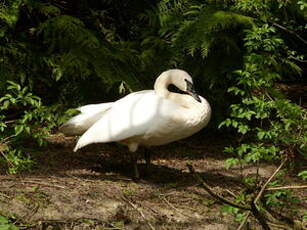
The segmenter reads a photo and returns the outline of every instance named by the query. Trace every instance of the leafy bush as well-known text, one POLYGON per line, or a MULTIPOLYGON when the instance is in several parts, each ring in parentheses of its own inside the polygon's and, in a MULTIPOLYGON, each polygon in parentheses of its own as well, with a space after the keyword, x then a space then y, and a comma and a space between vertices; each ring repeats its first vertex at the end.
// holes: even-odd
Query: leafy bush
MULTIPOLYGON (((280 25, 271 21, 280 21, 286 25, 290 22, 279 18, 277 14, 272 14, 274 8, 274 4, 259 2, 250 5, 245 1, 238 1, 233 8, 242 10, 245 12, 258 14, 257 16, 264 20, 257 20, 252 28, 245 30, 244 42, 245 52, 243 65, 241 69, 234 71, 233 76, 236 81, 235 84, 228 89, 229 93, 237 97, 238 101, 230 106, 230 117, 223 121, 219 127, 231 127, 240 135, 238 145, 225 148, 225 153, 235 153, 238 157, 226 159, 226 168, 239 164, 258 163, 263 161, 276 162, 286 159, 292 163, 299 159, 306 159, 307 155, 307 111, 302 107, 294 103, 285 97, 278 88, 278 81, 283 79, 288 80, 301 75, 300 61, 301 57, 297 50, 293 50, 288 46, 290 38, 277 31, 280 25), (269 12, 266 16, 259 8, 269 12), (259 7, 257 10, 252 7, 259 7)), ((258 207, 260 209, 271 210, 278 207, 281 211, 287 209, 289 214, 295 212, 298 207, 299 200, 292 195, 292 191, 288 189, 279 189, 275 191, 268 192, 264 195, 263 204, 258 207)), ((277 175, 277 178, 268 185, 272 187, 282 186, 284 182, 282 179, 284 175, 277 175)), ((259 176, 256 174, 256 178, 250 177, 246 178, 252 180, 251 188, 256 189, 259 185, 259 176)), ((279 2, 279 8, 283 8, 285 11, 289 10, 289 4, 285 2, 279 2)), ((237 216, 243 213, 233 209, 229 210, 237 216)), ((301 171, 298 175, 305 179, 306 171, 301 171)), ((292 28, 300 29, 300 25, 292 25, 292 28)))
MULTIPOLYGON (((241 160, 247 163, 265 160, 271 161, 283 158, 291 158, 298 157, 297 154, 306 157, 307 151, 307 134, 306 130, 307 124, 307 113, 305 109, 300 106, 293 103, 287 99, 275 88, 274 83, 281 78, 278 70, 283 63, 288 62, 287 57, 282 57, 279 52, 282 52, 282 48, 287 49, 284 45, 283 41, 275 35, 271 35, 272 39, 268 39, 268 33, 276 33, 274 29, 266 24, 260 27, 255 27, 251 30, 246 30, 245 46, 249 52, 245 57, 244 69, 235 71, 235 76, 237 80, 236 86, 229 87, 228 92, 233 94, 239 97, 241 103, 231 105, 230 117, 220 124, 220 127, 225 126, 235 128, 242 136, 240 142, 253 140, 252 143, 243 143, 239 146, 235 148, 227 148, 225 152, 236 152, 241 160), (262 51, 271 51, 266 54, 261 54, 262 51)), ((295 73, 299 67, 294 63, 290 63, 295 73)))
POLYGON ((48 135, 51 129, 57 126, 60 121, 60 117, 54 114, 54 108, 43 106, 40 98, 32 94, 27 87, 23 87, 15 82, 9 81, 7 83, 7 92, 4 96, 0 98, 0 110, 1 114, 0 125, 0 150, 1 154, 0 162, 8 168, 9 173, 15 173, 19 170, 24 170, 29 169, 34 162, 32 161, 29 153, 25 152, 25 146, 27 143, 35 141, 40 146, 46 143, 45 139, 48 135))

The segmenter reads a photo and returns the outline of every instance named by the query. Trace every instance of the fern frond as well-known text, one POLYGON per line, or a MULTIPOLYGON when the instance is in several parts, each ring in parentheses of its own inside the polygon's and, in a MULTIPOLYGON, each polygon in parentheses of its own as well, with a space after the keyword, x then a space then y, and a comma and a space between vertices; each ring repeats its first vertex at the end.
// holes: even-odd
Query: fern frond
POLYGON ((237 27, 247 27, 252 25, 252 19, 246 16, 237 14, 232 12, 220 11, 214 11, 206 9, 203 9, 199 16, 195 20, 191 21, 184 21, 173 37, 174 42, 176 47, 184 48, 186 47, 188 51, 195 50, 200 50, 203 57, 208 56, 211 47, 215 41, 215 40, 221 32, 229 31, 229 38, 224 40, 225 42, 229 42, 232 47, 234 43, 230 38, 234 36, 230 31, 236 30, 237 27))

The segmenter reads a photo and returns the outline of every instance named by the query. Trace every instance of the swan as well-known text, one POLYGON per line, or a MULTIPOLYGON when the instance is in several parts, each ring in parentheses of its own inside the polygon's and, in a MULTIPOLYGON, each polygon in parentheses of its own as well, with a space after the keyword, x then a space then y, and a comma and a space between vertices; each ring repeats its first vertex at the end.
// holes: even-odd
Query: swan
MULTIPOLYGON (((60 131, 67 135, 81 135, 74 149, 76 151, 87 145, 94 143, 99 143, 118 142, 127 145, 130 152, 134 153, 138 150, 139 146, 154 146, 167 144, 190 136, 205 127, 209 122, 211 115, 211 109, 207 100, 196 93, 193 86, 192 77, 185 71, 178 69, 172 69, 161 73, 154 83, 154 90, 145 90, 132 93, 114 102, 86 105, 79 108, 80 114, 72 118, 60 127, 60 131), (175 86, 184 93, 176 93, 168 90, 169 85, 175 86)), ((134 164, 135 177, 138 178, 139 176, 135 157, 134 164)), ((146 165, 149 164, 150 158, 145 155, 146 165)))

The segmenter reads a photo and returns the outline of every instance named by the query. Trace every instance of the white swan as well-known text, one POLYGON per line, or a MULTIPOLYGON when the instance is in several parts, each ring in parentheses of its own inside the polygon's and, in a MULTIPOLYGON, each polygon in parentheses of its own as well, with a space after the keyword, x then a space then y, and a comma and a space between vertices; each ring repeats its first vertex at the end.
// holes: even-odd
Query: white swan
MULTIPOLYGON (((119 142, 127 145, 131 153, 135 152, 140 145, 147 146, 162 145, 188 137, 197 132, 208 124, 211 114, 211 109, 208 101, 194 92, 192 77, 187 72, 178 69, 174 69, 163 72, 156 80, 154 86, 154 90, 146 90, 132 93, 115 102, 89 105, 78 108, 81 113, 71 119, 59 129, 66 135, 82 135, 75 146, 74 151, 93 143, 119 142), (167 87, 172 84, 185 93, 183 94, 170 92, 167 87)), ((138 178, 138 172, 135 165, 135 173, 138 178)))

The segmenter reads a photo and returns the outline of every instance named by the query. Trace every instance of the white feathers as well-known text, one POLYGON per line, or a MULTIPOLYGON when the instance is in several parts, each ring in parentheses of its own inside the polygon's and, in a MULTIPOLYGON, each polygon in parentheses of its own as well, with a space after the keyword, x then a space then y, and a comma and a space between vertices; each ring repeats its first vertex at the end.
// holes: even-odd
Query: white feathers
POLYGON ((69 136, 80 135, 81 135, 88 129, 97 121, 98 121, 107 110, 110 109, 113 103, 103 103, 99 104, 93 104, 84 106, 77 108, 81 113, 76 116, 72 118, 60 127, 60 131, 69 136))
POLYGON ((192 84, 192 79, 187 73, 181 70, 170 70, 162 73, 156 81, 155 90, 146 90, 132 93, 121 99, 112 103, 106 103, 95 105, 87 105, 80 108, 81 114, 74 117, 62 126, 61 130, 66 134, 83 134, 74 149, 76 151, 81 148, 92 143, 120 142, 128 145, 130 151, 136 151, 139 145, 161 145, 187 137, 195 133, 205 126, 209 121, 211 114, 211 108, 207 101, 201 96, 199 101, 189 95, 169 92, 167 88, 169 84, 173 84, 183 91, 187 90, 187 80, 192 84))

